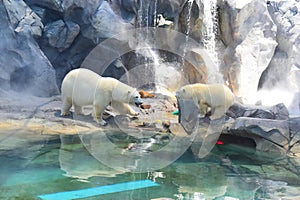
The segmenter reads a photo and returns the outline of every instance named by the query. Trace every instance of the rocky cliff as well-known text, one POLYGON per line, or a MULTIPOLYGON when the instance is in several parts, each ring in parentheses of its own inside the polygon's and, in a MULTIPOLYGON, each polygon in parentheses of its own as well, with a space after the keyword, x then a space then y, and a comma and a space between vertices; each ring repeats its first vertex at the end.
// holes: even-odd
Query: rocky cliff
MULTIPOLYGON (((215 1, 193 0, 157 0, 153 1, 125 0, 113 0, 109 1, 97 0, 86 1, 82 0, 46 0, 42 1, 34 0, 2 0, 0 4, 1 36, 0 42, 1 54, 1 63, 0 88, 4 90, 12 90, 29 92, 37 96, 51 96, 59 93, 59 87, 65 74, 72 69, 78 68, 93 49, 107 39, 136 28, 147 27, 162 27, 168 30, 177 31, 196 41, 198 46, 212 49, 211 55, 218 66, 213 71, 211 66, 205 62, 202 55, 191 53, 189 47, 182 43, 178 49, 182 48, 184 55, 192 54, 193 62, 189 60, 182 62, 183 59, 165 50, 157 49, 156 54, 160 57, 161 63, 182 63, 171 69, 183 72, 184 77, 189 82, 210 82, 215 81, 227 83, 237 95, 251 103, 261 100, 267 102, 269 98, 261 99, 265 96, 280 100, 280 98, 274 97, 274 93, 286 97, 282 99, 290 111, 299 112, 300 71, 298 54, 299 50, 299 12, 300 4, 297 0, 285 1, 248 0, 242 2, 233 0, 215 1), (265 91, 276 91, 259 98, 258 90, 265 91), (217 73, 221 74, 217 78, 211 79, 217 73), (213 13, 213 17, 207 15, 213 13)), ((112 62, 104 74, 119 77, 144 61, 155 59, 133 49, 112 62)), ((176 39, 167 33, 161 41, 170 44, 176 43, 176 39)), ((147 73, 160 77, 159 71, 149 73, 150 67, 147 73)), ((120 42, 121 38, 115 38, 116 42, 120 42)), ((101 66, 101 54, 98 59, 101 66)))

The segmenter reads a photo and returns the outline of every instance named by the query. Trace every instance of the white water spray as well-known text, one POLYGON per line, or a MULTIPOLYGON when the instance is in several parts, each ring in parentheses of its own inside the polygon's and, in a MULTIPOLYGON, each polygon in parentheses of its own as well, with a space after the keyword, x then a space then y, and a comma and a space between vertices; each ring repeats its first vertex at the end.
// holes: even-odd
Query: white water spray
POLYGON ((217 23, 217 12, 216 8, 217 0, 205 0, 203 1, 204 7, 204 18, 203 20, 205 28, 204 31, 204 45, 208 52, 211 56, 214 62, 218 65, 218 61, 216 51, 216 43, 217 23))
POLYGON ((204 17, 203 21, 204 25, 203 34, 204 38, 203 40, 204 46, 208 53, 214 64, 215 65, 209 66, 207 66, 209 75, 207 79, 208 84, 209 83, 223 83, 223 80, 220 74, 219 69, 219 62, 218 55, 216 49, 216 38, 218 21, 217 18, 217 0, 203 0, 204 10, 204 17))

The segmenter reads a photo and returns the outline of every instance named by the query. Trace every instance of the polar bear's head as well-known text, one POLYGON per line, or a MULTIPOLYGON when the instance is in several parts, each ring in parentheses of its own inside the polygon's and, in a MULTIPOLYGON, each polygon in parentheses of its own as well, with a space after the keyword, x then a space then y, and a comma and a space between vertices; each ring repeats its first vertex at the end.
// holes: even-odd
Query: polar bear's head
POLYGON ((142 104, 143 102, 139 93, 135 88, 129 86, 129 85, 122 83, 118 81, 114 88, 113 89, 112 94, 112 98, 113 100, 125 103, 136 104, 137 106, 142 104))
POLYGON ((181 87, 176 93, 176 98, 179 99, 193 99, 193 95, 194 93, 192 88, 188 85, 181 87))
POLYGON ((137 105, 135 106, 138 106, 142 104, 143 104, 143 102, 140 95, 138 91, 134 89, 133 91, 128 91, 128 93, 130 97, 129 103, 133 103, 137 105))

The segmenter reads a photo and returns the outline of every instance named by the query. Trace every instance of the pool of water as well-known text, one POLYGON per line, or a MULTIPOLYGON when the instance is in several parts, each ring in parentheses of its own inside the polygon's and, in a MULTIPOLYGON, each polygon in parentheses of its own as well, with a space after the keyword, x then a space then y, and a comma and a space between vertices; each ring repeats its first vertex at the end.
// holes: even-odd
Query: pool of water
MULTIPOLYGON (((151 172, 139 173, 121 172, 104 165, 92 156, 81 142, 79 136, 46 136, 36 133, 28 133, 13 131, 9 133, 1 133, 0 140, 0 199, 45 199, 49 197, 42 195, 50 194, 69 195, 69 199, 110 199, 138 200, 157 199, 193 199, 197 200, 204 199, 224 200, 281 199, 300 199, 300 161, 292 158, 270 159, 259 159, 256 153, 256 158, 251 157, 251 149, 229 145, 216 145, 210 154, 203 159, 195 159, 190 149, 175 162, 168 166, 151 172), (76 196, 80 192, 87 196, 76 196)), ((68 199, 65 195, 54 199, 68 199)))

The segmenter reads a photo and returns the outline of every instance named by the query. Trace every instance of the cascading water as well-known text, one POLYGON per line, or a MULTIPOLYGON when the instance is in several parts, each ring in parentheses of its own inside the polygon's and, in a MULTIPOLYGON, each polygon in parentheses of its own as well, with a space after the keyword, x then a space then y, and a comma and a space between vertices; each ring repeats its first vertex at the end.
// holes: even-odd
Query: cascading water
MULTIPOLYGON (((171 85, 174 81, 179 79, 181 75, 169 64, 165 63, 159 54, 158 50, 153 47, 153 41, 155 40, 153 37, 152 32, 146 29, 140 33, 138 40, 138 44, 136 52, 139 57, 140 54, 140 59, 143 59, 144 63, 142 67, 148 76, 144 78, 143 82, 144 81, 148 81, 150 84, 155 86, 154 90, 159 93, 167 93, 172 89, 166 85, 171 85), (149 77, 149 72, 152 74, 149 77)), ((158 14, 157 12, 158 0, 145 0, 139 2, 139 6, 137 20, 137 24, 138 28, 147 27, 152 27, 158 24, 157 18, 158 14)), ((178 81, 172 85, 178 84, 178 81)))
POLYGON ((136 2, 138 7, 136 18, 136 28, 141 30, 136 32, 135 39, 136 39, 135 54, 139 66, 137 66, 129 73, 132 73, 131 78, 132 76, 131 84, 137 87, 152 87, 154 82, 155 82, 154 77, 155 77, 153 68, 152 63, 154 59, 154 63, 158 63, 157 58, 152 50, 150 44, 149 46, 149 41, 152 37, 150 32, 145 27, 152 26, 154 22, 153 19, 156 14, 157 0, 153 1, 149 0, 141 0, 136 2), (136 79, 138 75, 138 80, 136 79))
MULTIPOLYGON (((177 64, 171 63, 166 63, 160 56, 158 51, 150 41, 154 41, 152 33, 146 29, 138 37, 138 47, 136 52, 140 60, 144 60, 144 64, 145 72, 151 72, 151 76, 145 76, 144 79, 152 83, 155 87, 156 92, 166 92, 176 90, 176 87, 172 87, 175 85, 179 86, 178 80, 182 79, 181 68, 177 62, 177 64), (173 84, 174 80, 177 80, 177 84, 173 84)), ((202 30, 204 36, 203 41, 206 52, 202 51, 197 51, 203 58, 203 60, 208 60, 213 62, 206 63, 207 71, 208 75, 207 80, 208 83, 223 83, 223 79, 218 68, 218 59, 216 49, 216 42, 215 42, 217 26, 217 21, 216 17, 217 13, 216 8, 216 0, 203 1, 204 9, 204 18, 202 30)), ((139 1, 137 16, 137 28, 146 27, 154 27, 157 23, 157 17, 159 13, 157 13, 158 1, 144 0, 146 1, 139 1)), ((192 29, 192 10, 196 3, 195 0, 187 0, 185 4, 186 13, 185 14, 185 28, 184 33, 186 36, 186 44, 182 45, 183 50, 182 63, 184 63, 185 55, 192 49, 187 45, 192 29)))
POLYGON ((217 17, 217 0, 203 0, 204 12, 204 17, 203 21, 204 27, 202 31, 204 36, 203 41, 204 46, 207 51, 207 52, 214 64, 215 65, 207 66, 208 70, 208 74, 209 76, 207 80, 208 83, 223 83, 223 80, 219 70, 219 63, 218 54, 216 50, 216 38, 218 22, 217 17))
POLYGON ((184 47, 183 54, 182 63, 184 63, 185 55, 186 57, 188 47, 187 46, 187 41, 188 41, 191 28, 191 17, 192 5, 194 1, 195 0, 188 0, 187 3, 187 8, 186 25, 186 30, 184 32, 186 36, 185 40, 186 40, 185 46, 184 47))
POLYGON ((204 7, 204 17, 203 21, 205 28, 203 31, 204 39, 203 41, 204 45, 208 52, 212 57, 213 61, 217 64, 218 64, 218 61, 216 51, 216 43, 215 38, 216 40, 217 24, 217 12, 216 8, 217 0, 205 0, 203 1, 204 7))

